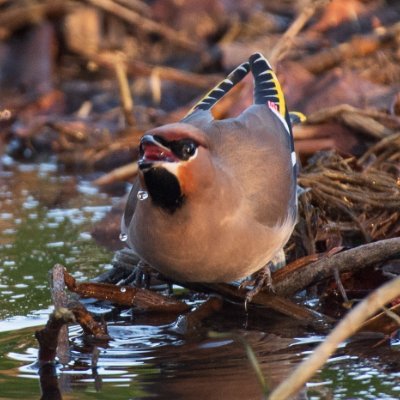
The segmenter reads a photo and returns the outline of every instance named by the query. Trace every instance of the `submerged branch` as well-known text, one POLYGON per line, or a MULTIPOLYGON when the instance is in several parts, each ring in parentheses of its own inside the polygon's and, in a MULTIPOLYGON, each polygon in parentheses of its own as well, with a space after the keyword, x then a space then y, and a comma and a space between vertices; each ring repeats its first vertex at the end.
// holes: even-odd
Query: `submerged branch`
POLYGON ((39 347, 38 360, 40 364, 52 362, 55 360, 57 350, 58 342, 58 337, 61 329, 67 324, 76 321, 71 311, 65 308, 59 308, 54 311, 50 314, 48 322, 44 328, 35 332, 35 336, 39 343, 39 347))
POLYGON ((99 300, 107 300, 122 306, 133 306, 149 312, 173 312, 180 313, 188 310, 189 306, 184 303, 174 299, 168 298, 150 290, 128 286, 119 286, 111 284, 99 283, 77 283, 75 279, 65 270, 64 275, 67 288, 71 291, 76 293, 83 298, 95 298, 99 300))
MULTIPOLYGON (((297 304, 288 299, 273 293, 259 292, 253 296, 251 302, 252 304, 261 305, 300 321, 311 323, 318 323, 322 320, 325 322, 332 322, 333 320, 327 317, 305 307, 297 304)), ((244 306, 247 299, 248 290, 239 288, 233 285, 220 283, 210 284, 197 284, 179 283, 180 285, 196 290, 215 293, 220 295, 225 299, 242 302, 244 306)))

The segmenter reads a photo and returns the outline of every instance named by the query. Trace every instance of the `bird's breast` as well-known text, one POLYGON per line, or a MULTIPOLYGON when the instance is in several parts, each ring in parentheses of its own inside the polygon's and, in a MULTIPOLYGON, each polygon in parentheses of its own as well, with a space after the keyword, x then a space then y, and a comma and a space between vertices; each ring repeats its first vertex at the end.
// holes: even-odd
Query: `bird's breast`
POLYGON ((269 228, 255 221, 240 211, 228 213, 219 212, 215 213, 208 207, 202 212, 183 208, 173 215, 154 209, 148 202, 147 206, 139 207, 135 213, 130 241, 138 255, 163 274, 171 278, 183 281, 214 282, 228 282, 245 277, 263 267, 281 248, 285 243, 293 228, 291 221, 285 222, 285 226, 269 228))

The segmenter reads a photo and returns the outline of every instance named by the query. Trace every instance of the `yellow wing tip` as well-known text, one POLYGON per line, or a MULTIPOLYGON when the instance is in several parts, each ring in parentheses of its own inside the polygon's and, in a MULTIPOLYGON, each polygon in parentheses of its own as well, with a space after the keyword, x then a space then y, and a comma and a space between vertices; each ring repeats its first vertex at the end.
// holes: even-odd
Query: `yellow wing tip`
POLYGON ((307 119, 307 118, 303 113, 296 111, 291 111, 290 113, 289 111, 290 120, 292 124, 293 125, 305 122, 307 119))

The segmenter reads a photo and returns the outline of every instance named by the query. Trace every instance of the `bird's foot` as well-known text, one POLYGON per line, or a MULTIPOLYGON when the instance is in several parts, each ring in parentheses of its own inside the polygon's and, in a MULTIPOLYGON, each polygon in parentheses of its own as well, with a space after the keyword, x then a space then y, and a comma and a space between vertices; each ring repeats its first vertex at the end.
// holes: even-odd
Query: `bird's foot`
POLYGON ((133 267, 132 272, 122 281, 118 283, 121 285, 131 285, 135 287, 149 289, 150 287, 152 275, 154 274, 155 270, 150 266, 146 263, 141 260, 133 267))
POLYGON ((114 258, 113 256, 112 264, 114 268, 122 268, 126 269, 130 271, 136 265, 137 265, 140 260, 139 258, 132 249, 128 248, 124 248, 120 250, 119 250, 114 253, 114 258))
POLYGON ((116 284, 121 281, 127 279, 131 274, 133 269, 139 261, 138 257, 132 250, 128 248, 124 248, 115 252, 111 263, 113 267, 94 279, 93 278, 93 282, 101 283, 105 283, 116 284))
POLYGON ((269 263, 261 269, 257 274, 253 281, 252 288, 247 292, 245 300, 246 307, 247 309, 247 304, 251 302, 254 296, 266 288, 270 291, 274 292, 274 289, 271 274, 270 263, 269 263))
POLYGON ((154 280, 160 283, 157 278, 159 277, 159 273, 149 265, 143 261, 139 259, 132 249, 125 248, 116 252, 112 261, 112 264, 115 270, 120 270, 124 271, 124 274, 120 274, 118 280, 113 282, 119 285, 130 285, 135 287, 149 289, 154 280))
POLYGON ((260 270, 256 274, 254 279, 249 281, 245 281, 241 284, 240 288, 251 286, 253 287, 248 291, 246 295, 245 303, 246 309, 248 303, 250 303, 255 295, 266 288, 270 291, 274 293, 274 287, 273 285, 271 273, 276 271, 286 265, 286 258, 284 252, 282 248, 275 256, 271 261, 260 270))

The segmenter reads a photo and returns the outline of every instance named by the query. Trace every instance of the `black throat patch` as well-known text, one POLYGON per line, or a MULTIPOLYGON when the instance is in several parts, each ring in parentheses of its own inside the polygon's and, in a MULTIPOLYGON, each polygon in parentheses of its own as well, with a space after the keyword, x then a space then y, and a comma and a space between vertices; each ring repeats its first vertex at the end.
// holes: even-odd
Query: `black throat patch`
POLYGON ((144 172, 144 177, 145 183, 153 203, 171 214, 173 213, 182 206, 184 199, 184 195, 182 194, 179 182, 175 175, 171 173, 164 168, 157 167, 155 168, 150 168, 144 172))

